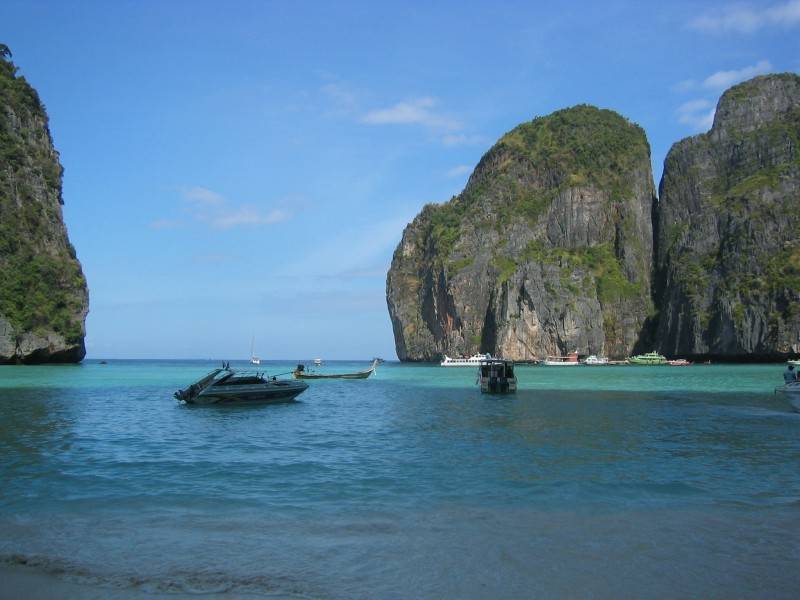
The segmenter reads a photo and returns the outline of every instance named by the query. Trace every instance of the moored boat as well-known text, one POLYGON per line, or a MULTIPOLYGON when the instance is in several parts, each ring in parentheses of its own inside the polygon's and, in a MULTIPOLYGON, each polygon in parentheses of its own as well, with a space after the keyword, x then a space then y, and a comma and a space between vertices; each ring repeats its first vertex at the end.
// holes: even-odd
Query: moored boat
POLYGON ((517 379, 514 372, 514 365, 513 361, 500 359, 487 359, 481 362, 478 372, 478 380, 482 393, 512 393, 516 392, 517 386, 517 379))
POLYGON ((787 363, 792 365, 796 367, 800 367, 800 359, 796 359, 794 360, 788 360, 787 363))
POLYGON ((376 371, 377 361, 373 360, 371 367, 367 370, 350 373, 320 373, 306 370, 304 364, 298 364, 292 374, 295 379, 366 379, 376 371))
POLYGON ((667 358, 655 352, 650 352, 643 354, 627 358, 627 363, 633 365, 667 365, 667 358))
POLYGON ((485 354, 476 354, 469 358, 463 357, 452 358, 445 355, 439 366, 448 367, 464 367, 479 366, 482 361, 493 359, 490 353, 485 354))
POLYGON ((576 351, 564 356, 547 356, 541 363, 548 366, 576 366, 580 364, 578 360, 578 353, 576 351))
POLYGON ((589 366, 601 366, 609 364, 609 359, 606 357, 599 357, 595 355, 590 355, 582 361, 583 364, 589 366))
POLYGON ((667 361, 668 365, 673 366, 689 366, 693 364, 689 361, 685 359, 675 359, 673 360, 669 360, 667 361))
POLYGON ((256 365, 260 365, 261 361, 259 357, 255 356, 254 351, 254 335, 251 339, 251 354, 250 363, 256 365))
POLYGON ((292 400, 308 388, 308 383, 289 380, 279 380, 274 377, 269 378, 262 373, 240 372, 235 371, 227 365, 215 370, 186 388, 175 393, 175 398, 188 404, 206 405, 215 404, 240 404, 286 402, 292 400))

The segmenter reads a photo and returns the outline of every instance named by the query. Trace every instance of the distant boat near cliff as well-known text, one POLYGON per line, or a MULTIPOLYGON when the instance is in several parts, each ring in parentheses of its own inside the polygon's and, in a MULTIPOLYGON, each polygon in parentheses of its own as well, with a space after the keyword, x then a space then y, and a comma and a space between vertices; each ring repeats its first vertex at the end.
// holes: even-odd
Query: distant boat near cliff
POLYGON ((547 366, 576 366, 581 364, 578 360, 578 352, 575 351, 565 356, 547 356, 541 363, 547 366))
POLYGON ((468 358, 464 357, 460 357, 452 358, 446 355, 445 355, 439 366, 446 367, 468 367, 479 366, 483 361, 492 359, 491 354, 487 353, 485 354, 476 354, 468 358))
POLYGON ((666 357, 655 352, 650 352, 640 355, 633 356, 627 359, 627 363, 631 365, 643 365, 654 366, 667 365, 668 363, 666 357))

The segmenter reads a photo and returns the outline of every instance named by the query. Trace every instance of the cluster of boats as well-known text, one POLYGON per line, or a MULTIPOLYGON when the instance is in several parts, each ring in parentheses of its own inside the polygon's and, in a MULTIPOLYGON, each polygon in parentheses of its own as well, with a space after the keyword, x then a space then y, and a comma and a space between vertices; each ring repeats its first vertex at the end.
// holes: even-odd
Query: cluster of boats
MULTIPOLYGON (((619 361, 612 361, 605 357, 592 354, 580 359, 577 350, 565 356, 548 356, 542 360, 533 360, 528 362, 532 364, 539 364, 547 366, 574 366, 637 365, 658 366, 662 365, 673 366, 688 366, 692 363, 684 359, 678 359, 670 360, 655 352, 651 352, 635 356, 619 361)), ((484 361, 493 360, 492 355, 488 354, 476 354, 468 358, 466 357, 452 358, 445 355, 439 366, 445 367, 461 367, 480 366, 484 361)))

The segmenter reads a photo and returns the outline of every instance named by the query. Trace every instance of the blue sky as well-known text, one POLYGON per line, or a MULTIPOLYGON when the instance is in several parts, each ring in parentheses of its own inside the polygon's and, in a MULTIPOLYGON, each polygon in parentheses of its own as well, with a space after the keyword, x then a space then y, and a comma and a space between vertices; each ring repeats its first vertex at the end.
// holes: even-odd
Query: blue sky
POLYGON ((577 103, 589 103, 618 111, 647 130, 657 185, 665 155, 673 142, 708 128, 718 96, 729 85, 762 72, 800 71, 800 0, 758 3, 698 2, 537 2, 224 2, 181 1, 47 2, 5 0, 0 6, 0 41, 9 45, 22 74, 38 89, 50 116, 52 133, 64 167, 65 220, 89 282, 92 308, 86 324, 89 357, 175 358, 246 358, 253 335, 262 358, 396 358, 385 298, 385 274, 403 228, 425 203, 445 201, 460 192, 477 161, 502 134, 522 122, 577 103))

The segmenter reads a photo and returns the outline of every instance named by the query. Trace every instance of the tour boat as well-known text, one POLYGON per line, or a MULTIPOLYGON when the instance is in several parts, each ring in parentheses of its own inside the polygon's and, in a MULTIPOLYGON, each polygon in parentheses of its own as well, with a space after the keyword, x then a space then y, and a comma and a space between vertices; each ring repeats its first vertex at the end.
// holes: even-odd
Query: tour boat
POLYGON ((785 385, 776 389, 775 391, 785 394, 795 412, 800 412, 800 381, 785 384, 785 385))
POLYGON ((665 357, 655 352, 650 352, 645 354, 635 356, 627 358, 627 363, 633 365, 664 365, 668 364, 665 357))
POLYGON ((578 360, 578 353, 575 351, 566 356, 547 356, 542 364, 549 366, 576 366, 580 364, 578 360))
POLYGON ((490 353, 484 354, 476 354, 471 357, 467 358, 462 357, 458 358, 452 358, 445 355, 443 360, 441 361, 440 366, 447 367, 470 367, 479 366, 482 361, 493 359, 490 353))
POLYGON ((204 405, 217 404, 240 404, 286 402, 292 400, 308 388, 308 384, 301 381, 279 380, 274 377, 266 377, 263 373, 247 372, 239 372, 232 370, 229 364, 215 370, 186 388, 175 393, 175 398, 188 404, 204 405))
POLYGON ((373 360, 371 367, 367 370, 351 373, 319 373, 305 370, 305 365, 299 363, 292 374, 295 379, 366 379, 376 371, 377 361, 373 360))
POLYGON ((322 359, 320 358, 315 358, 314 361, 313 361, 316 366, 320 366, 322 363, 322 359))
POLYGON ((582 361, 584 365, 591 366, 600 366, 609 364, 609 359, 606 357, 599 357, 595 355, 590 355, 582 361))
POLYGON ((668 365, 673 366, 689 366, 693 364, 689 361, 685 359, 676 359, 674 360, 668 360, 668 365))
POLYGON ((478 381, 482 393, 512 393, 516 392, 517 386, 517 379, 514 373, 514 365, 513 361, 498 359, 484 359, 480 364, 478 372, 478 381))

